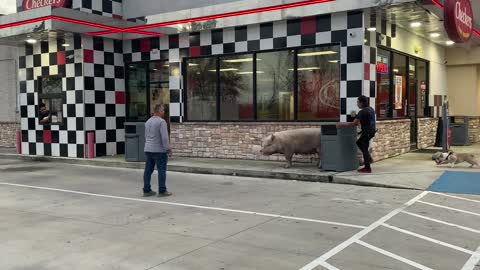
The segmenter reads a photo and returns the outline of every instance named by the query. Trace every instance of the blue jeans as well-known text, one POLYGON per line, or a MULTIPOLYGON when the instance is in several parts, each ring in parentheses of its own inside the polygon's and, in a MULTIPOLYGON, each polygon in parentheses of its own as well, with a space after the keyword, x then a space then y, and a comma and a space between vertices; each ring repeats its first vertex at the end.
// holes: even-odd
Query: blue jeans
POLYGON ((159 193, 163 193, 167 191, 166 184, 166 173, 167 167, 168 157, 167 153, 159 153, 145 152, 146 163, 144 173, 144 186, 143 190, 145 193, 151 191, 151 176, 155 168, 156 164, 158 172, 158 177, 159 193))

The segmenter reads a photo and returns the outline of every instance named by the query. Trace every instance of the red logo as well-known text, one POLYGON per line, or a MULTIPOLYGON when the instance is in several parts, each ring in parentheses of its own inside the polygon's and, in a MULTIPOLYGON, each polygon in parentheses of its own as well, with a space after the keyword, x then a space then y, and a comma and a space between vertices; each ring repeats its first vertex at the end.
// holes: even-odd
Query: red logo
POLYGON ((23 0, 23 2, 22 6, 24 11, 48 6, 63 7, 65 7, 67 2, 66 0, 23 0))
POLYGON ((377 73, 388 73, 388 65, 386 63, 378 62, 377 63, 376 69, 377 73))
POLYGON ((451 40, 456 42, 461 43, 469 41, 473 34, 474 24, 473 11, 471 5, 470 0, 445 0, 444 19, 445 27, 449 36, 451 40))

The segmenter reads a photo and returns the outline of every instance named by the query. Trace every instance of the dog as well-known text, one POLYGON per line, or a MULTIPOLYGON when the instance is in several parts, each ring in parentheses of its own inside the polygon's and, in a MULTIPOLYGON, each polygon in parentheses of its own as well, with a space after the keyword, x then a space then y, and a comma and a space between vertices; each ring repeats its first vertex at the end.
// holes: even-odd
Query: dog
POLYGON ((437 152, 431 157, 435 161, 437 165, 446 164, 450 164, 450 165, 453 169, 457 163, 458 164, 465 162, 471 164, 471 168, 477 166, 475 167, 480 167, 480 163, 473 154, 457 153, 451 152, 447 153, 437 152))

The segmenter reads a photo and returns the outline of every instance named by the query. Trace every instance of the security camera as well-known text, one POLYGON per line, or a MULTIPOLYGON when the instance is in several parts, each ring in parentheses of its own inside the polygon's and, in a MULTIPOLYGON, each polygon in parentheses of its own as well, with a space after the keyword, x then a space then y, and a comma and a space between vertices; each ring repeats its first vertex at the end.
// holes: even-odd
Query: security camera
POLYGON ((354 37, 357 35, 353 32, 352 32, 350 33, 349 34, 350 37, 354 37))

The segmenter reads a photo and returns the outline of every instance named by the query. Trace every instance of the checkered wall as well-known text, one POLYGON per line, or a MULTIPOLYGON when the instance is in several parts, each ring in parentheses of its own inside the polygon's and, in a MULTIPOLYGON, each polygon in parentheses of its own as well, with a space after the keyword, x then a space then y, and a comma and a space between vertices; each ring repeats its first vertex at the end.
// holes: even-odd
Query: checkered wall
POLYGON ((86 134, 94 131, 96 156, 124 154, 124 132, 125 110, 124 75, 122 41, 115 41, 107 39, 75 35, 64 40, 70 47, 61 46, 64 42, 60 40, 53 39, 35 44, 19 47, 19 80, 22 138, 22 154, 64 157, 85 157, 86 134), (63 103, 63 122, 59 125, 40 125, 38 119, 38 76, 62 75, 63 103))
POLYGON ((87 133, 91 131, 95 132, 96 156, 123 154, 125 145, 124 143, 125 133, 124 129, 125 115, 125 88, 124 75, 123 52, 123 42, 119 40, 114 40, 97 37, 83 36, 83 43, 84 83, 85 129, 87 133))
POLYGON ((83 90, 83 75, 81 39, 80 34, 65 39, 65 43, 70 44, 69 48, 62 46, 63 42, 59 40, 53 39, 35 44, 19 47, 19 63, 18 76, 20 92, 19 96, 21 116, 22 144, 22 154, 70 157, 84 157, 84 146, 85 142, 84 123, 83 90), (63 123, 59 125, 40 125, 38 119, 38 76, 62 75, 63 102, 63 123))
POLYGON ((122 0, 72 0, 72 8, 78 10, 98 15, 115 18, 122 19, 123 15, 122 0))
POLYGON ((372 84, 370 73, 371 69, 370 48, 365 49, 364 42, 365 32, 363 11, 352 11, 350 12, 338 13, 280 21, 221 29, 217 29, 191 33, 184 33, 160 37, 124 41, 124 59, 126 63, 131 62, 159 60, 168 60, 170 64, 170 89, 171 103, 170 108, 171 122, 183 122, 183 113, 182 90, 183 90, 181 69, 182 59, 188 57, 204 56, 275 49, 283 49, 291 47, 337 43, 341 43, 341 83, 340 87, 341 107, 341 121, 353 120, 349 117, 350 112, 358 110, 356 103, 357 97, 363 94, 370 97, 372 84))

